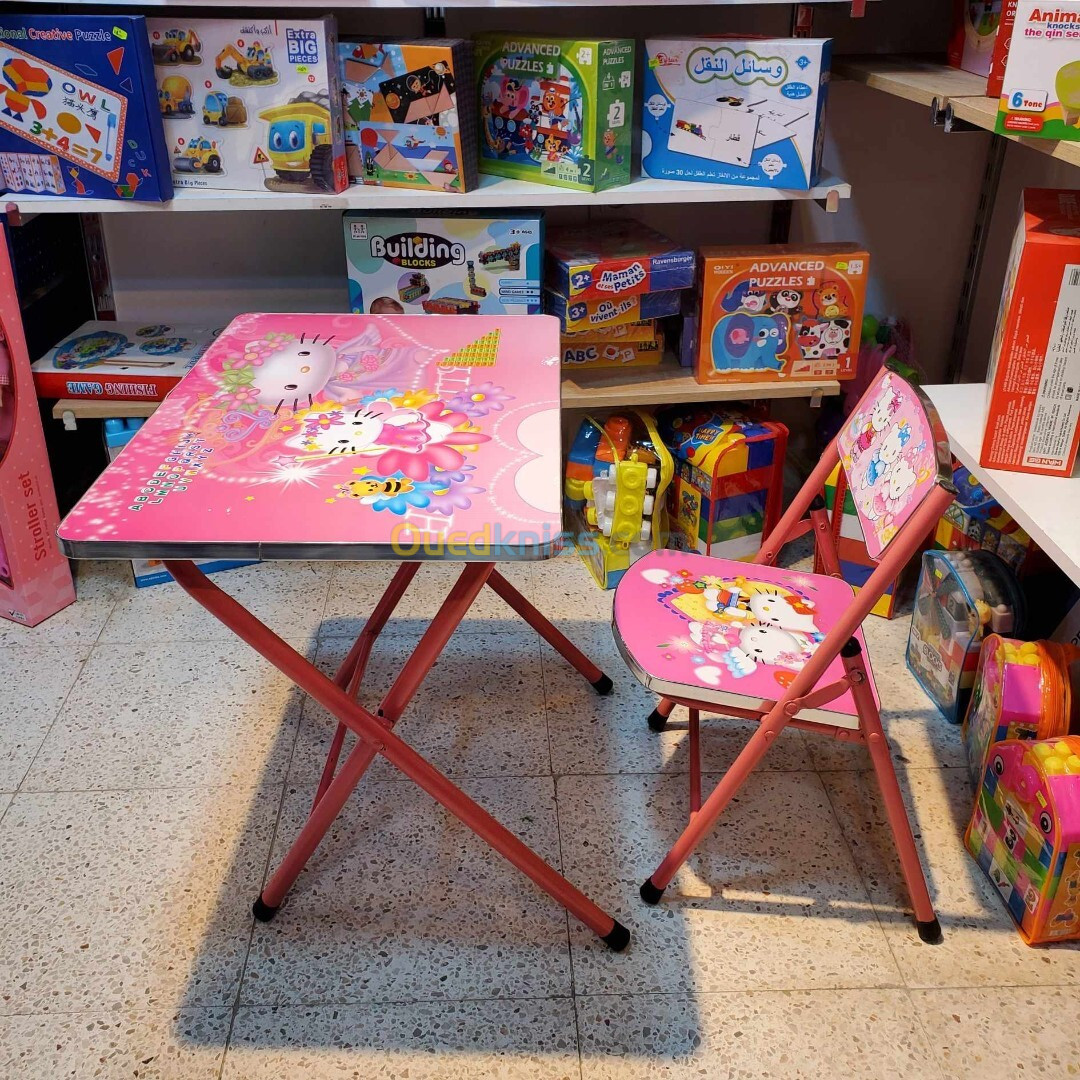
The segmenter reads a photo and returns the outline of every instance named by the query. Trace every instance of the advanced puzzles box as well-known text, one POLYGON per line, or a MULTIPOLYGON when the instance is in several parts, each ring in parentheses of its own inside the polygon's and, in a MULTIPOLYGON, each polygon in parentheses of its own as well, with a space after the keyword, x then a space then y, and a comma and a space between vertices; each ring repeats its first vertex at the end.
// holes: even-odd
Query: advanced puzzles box
POLYGON ((180 20, 176 16, 146 20, 158 87, 158 99, 176 187, 287 192, 339 192, 348 187, 335 23, 333 18, 295 20, 257 19, 240 21, 213 19, 180 20))
POLYGON ((643 96, 642 133, 642 172, 655 178, 799 189, 811 188, 818 180, 831 49, 830 39, 744 39, 711 37, 691 39, 647 39, 643 96))
POLYGON ((355 184, 464 192, 477 187, 476 108, 472 43, 461 39, 429 39, 399 43, 347 41, 338 43, 343 93, 346 148, 350 180, 355 184))
POLYGON ((448 214, 418 211, 372 215, 357 210, 343 214, 351 312, 377 314, 468 314, 501 315, 539 313, 543 248, 543 218, 537 211, 495 218, 462 212, 448 214))
POLYGON ((172 198, 167 152, 159 120, 151 59, 143 17, 119 16, 31 16, 5 14, 0 16, 0 171, 3 190, 84 198, 162 201, 172 198))

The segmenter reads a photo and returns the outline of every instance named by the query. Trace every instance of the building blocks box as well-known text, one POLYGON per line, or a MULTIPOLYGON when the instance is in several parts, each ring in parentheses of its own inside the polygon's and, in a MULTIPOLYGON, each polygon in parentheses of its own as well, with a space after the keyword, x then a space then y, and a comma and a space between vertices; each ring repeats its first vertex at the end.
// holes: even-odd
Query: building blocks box
POLYGON ((806 190, 817 183, 822 148, 831 48, 830 39, 786 38, 740 39, 719 36, 695 38, 656 38, 646 39, 642 126, 642 174, 655 178, 806 190))
POLYGON ((1065 0, 1052 4, 1031 0, 1018 0, 995 123, 996 133, 1060 140, 1080 141, 1080 0, 1065 0))
POLYGON ((987 418, 980 459, 983 467, 1066 477, 1072 473, 1080 435, 1080 357, 1076 330, 1080 323, 1080 191, 1028 189, 1022 193, 1020 216, 1008 261, 987 379, 987 418))
POLYGON ((21 319, 21 312, 6 244, 0 241, 0 617, 32 627, 76 599, 69 563, 57 547, 56 536, 59 516, 21 319))
POLYGON ((583 40, 492 33, 477 36, 477 60, 480 94, 480 172, 583 190, 598 191, 630 183, 634 91, 635 41, 627 39, 583 40))
POLYGON ((854 244, 823 244, 800 247, 782 245, 704 248, 700 253, 702 289, 695 378, 700 382, 769 382, 781 379, 851 379, 856 372, 869 260, 868 253, 854 244))
POLYGON ((724 558, 748 559, 758 552, 763 539, 778 521, 782 503, 783 473, 788 430, 779 422, 754 420, 741 414, 675 408, 663 411, 658 418, 658 428, 675 461, 675 476, 667 498, 671 535, 668 546, 724 558))
POLYGON ((676 244, 658 232, 634 221, 615 221, 598 225, 565 227, 549 230, 547 241, 546 284, 569 300, 599 300, 693 286, 695 265, 695 251, 676 244))
POLYGON ((463 39, 427 39, 397 43, 383 42, 340 41, 339 46, 347 161, 350 179, 353 184, 465 192, 477 186, 475 77, 472 43, 463 39))
POLYGON ((335 22, 332 17, 313 19, 271 19, 260 17, 249 20, 191 19, 172 17, 147 19, 161 114, 176 188, 251 190, 285 192, 341 192, 348 186, 335 22))
POLYGON ((502 315, 539 313, 543 243, 543 218, 537 211, 496 218, 461 212, 420 211, 372 215, 350 210, 343 215, 351 311, 355 313, 432 313, 502 315))
POLYGON ((119 400, 162 400, 196 362, 220 330, 185 325, 103 322, 90 321, 32 364, 35 388, 41 398, 73 398, 90 397, 119 400))
POLYGON ((0 24, 0 186, 10 192, 26 192, 80 198, 162 201, 171 199, 173 191, 164 136, 157 115, 157 95, 144 18, 123 16, 37 16, 2 14, 0 24))

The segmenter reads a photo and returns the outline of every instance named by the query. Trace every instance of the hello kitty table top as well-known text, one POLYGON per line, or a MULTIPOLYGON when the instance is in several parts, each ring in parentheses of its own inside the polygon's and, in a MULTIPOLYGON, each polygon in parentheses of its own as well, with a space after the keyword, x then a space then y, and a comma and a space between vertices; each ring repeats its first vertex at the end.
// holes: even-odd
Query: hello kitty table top
POLYGON ((556 552, 560 528, 559 329, 554 317, 419 316, 247 314, 233 320, 64 520, 57 533, 68 556, 92 558, 165 558, 454 559, 483 561, 544 558, 556 552))

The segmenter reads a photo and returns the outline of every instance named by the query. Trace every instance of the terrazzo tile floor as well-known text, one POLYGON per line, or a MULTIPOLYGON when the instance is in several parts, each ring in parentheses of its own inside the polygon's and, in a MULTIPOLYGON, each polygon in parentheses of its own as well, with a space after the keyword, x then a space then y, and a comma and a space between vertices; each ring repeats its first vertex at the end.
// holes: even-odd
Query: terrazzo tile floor
MULTIPOLYGON (((572 556, 511 569, 512 579, 614 678, 614 693, 601 699, 492 594, 483 596, 400 723, 403 736, 635 933, 630 950, 616 956, 384 762, 377 762, 271 924, 253 924, 249 904, 304 818, 332 729, 328 715, 205 615, 174 586, 134 591, 121 565, 82 564, 77 604, 30 632, 0 622, 0 1020, 0 1079, 319 1080, 332 1078, 614 1080, 734 1077, 1058 1077, 1080 1073, 1080 949, 1024 947, 995 893, 963 852, 960 835, 972 801, 956 730, 936 716, 902 663, 907 621, 870 620, 866 632, 894 752, 946 939, 930 948, 914 935, 867 757, 860 749, 788 731, 656 908, 641 904, 636 890, 677 834, 687 805, 685 714, 658 736, 644 726, 653 701, 618 661, 607 625, 611 603, 572 556)), ((279 564, 242 568, 216 578, 325 669, 337 663, 389 575, 384 565, 279 564)), ((424 567, 373 655, 363 700, 376 701, 451 578, 448 567, 424 567)), ((749 731, 745 723, 713 720, 702 729, 706 783, 727 768, 749 731)))

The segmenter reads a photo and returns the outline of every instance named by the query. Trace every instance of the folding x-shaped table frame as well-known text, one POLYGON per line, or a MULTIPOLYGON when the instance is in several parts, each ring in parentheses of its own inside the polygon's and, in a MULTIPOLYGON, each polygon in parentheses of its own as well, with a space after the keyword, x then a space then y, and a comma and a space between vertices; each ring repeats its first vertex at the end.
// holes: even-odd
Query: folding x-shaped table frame
POLYGON ((612 681, 489 563, 467 563, 374 714, 356 701, 373 646, 418 570, 420 562, 402 562, 332 680, 225 592, 212 583, 192 561, 166 561, 165 566, 188 594, 334 716, 339 721, 307 822, 252 907, 258 920, 270 920, 375 757, 380 754, 570 912, 614 950, 622 951, 630 941, 629 930, 590 900, 395 733, 395 725, 482 589, 487 585, 603 695, 611 692, 612 681), (346 730, 351 730, 359 740, 344 760, 340 760, 346 730))

